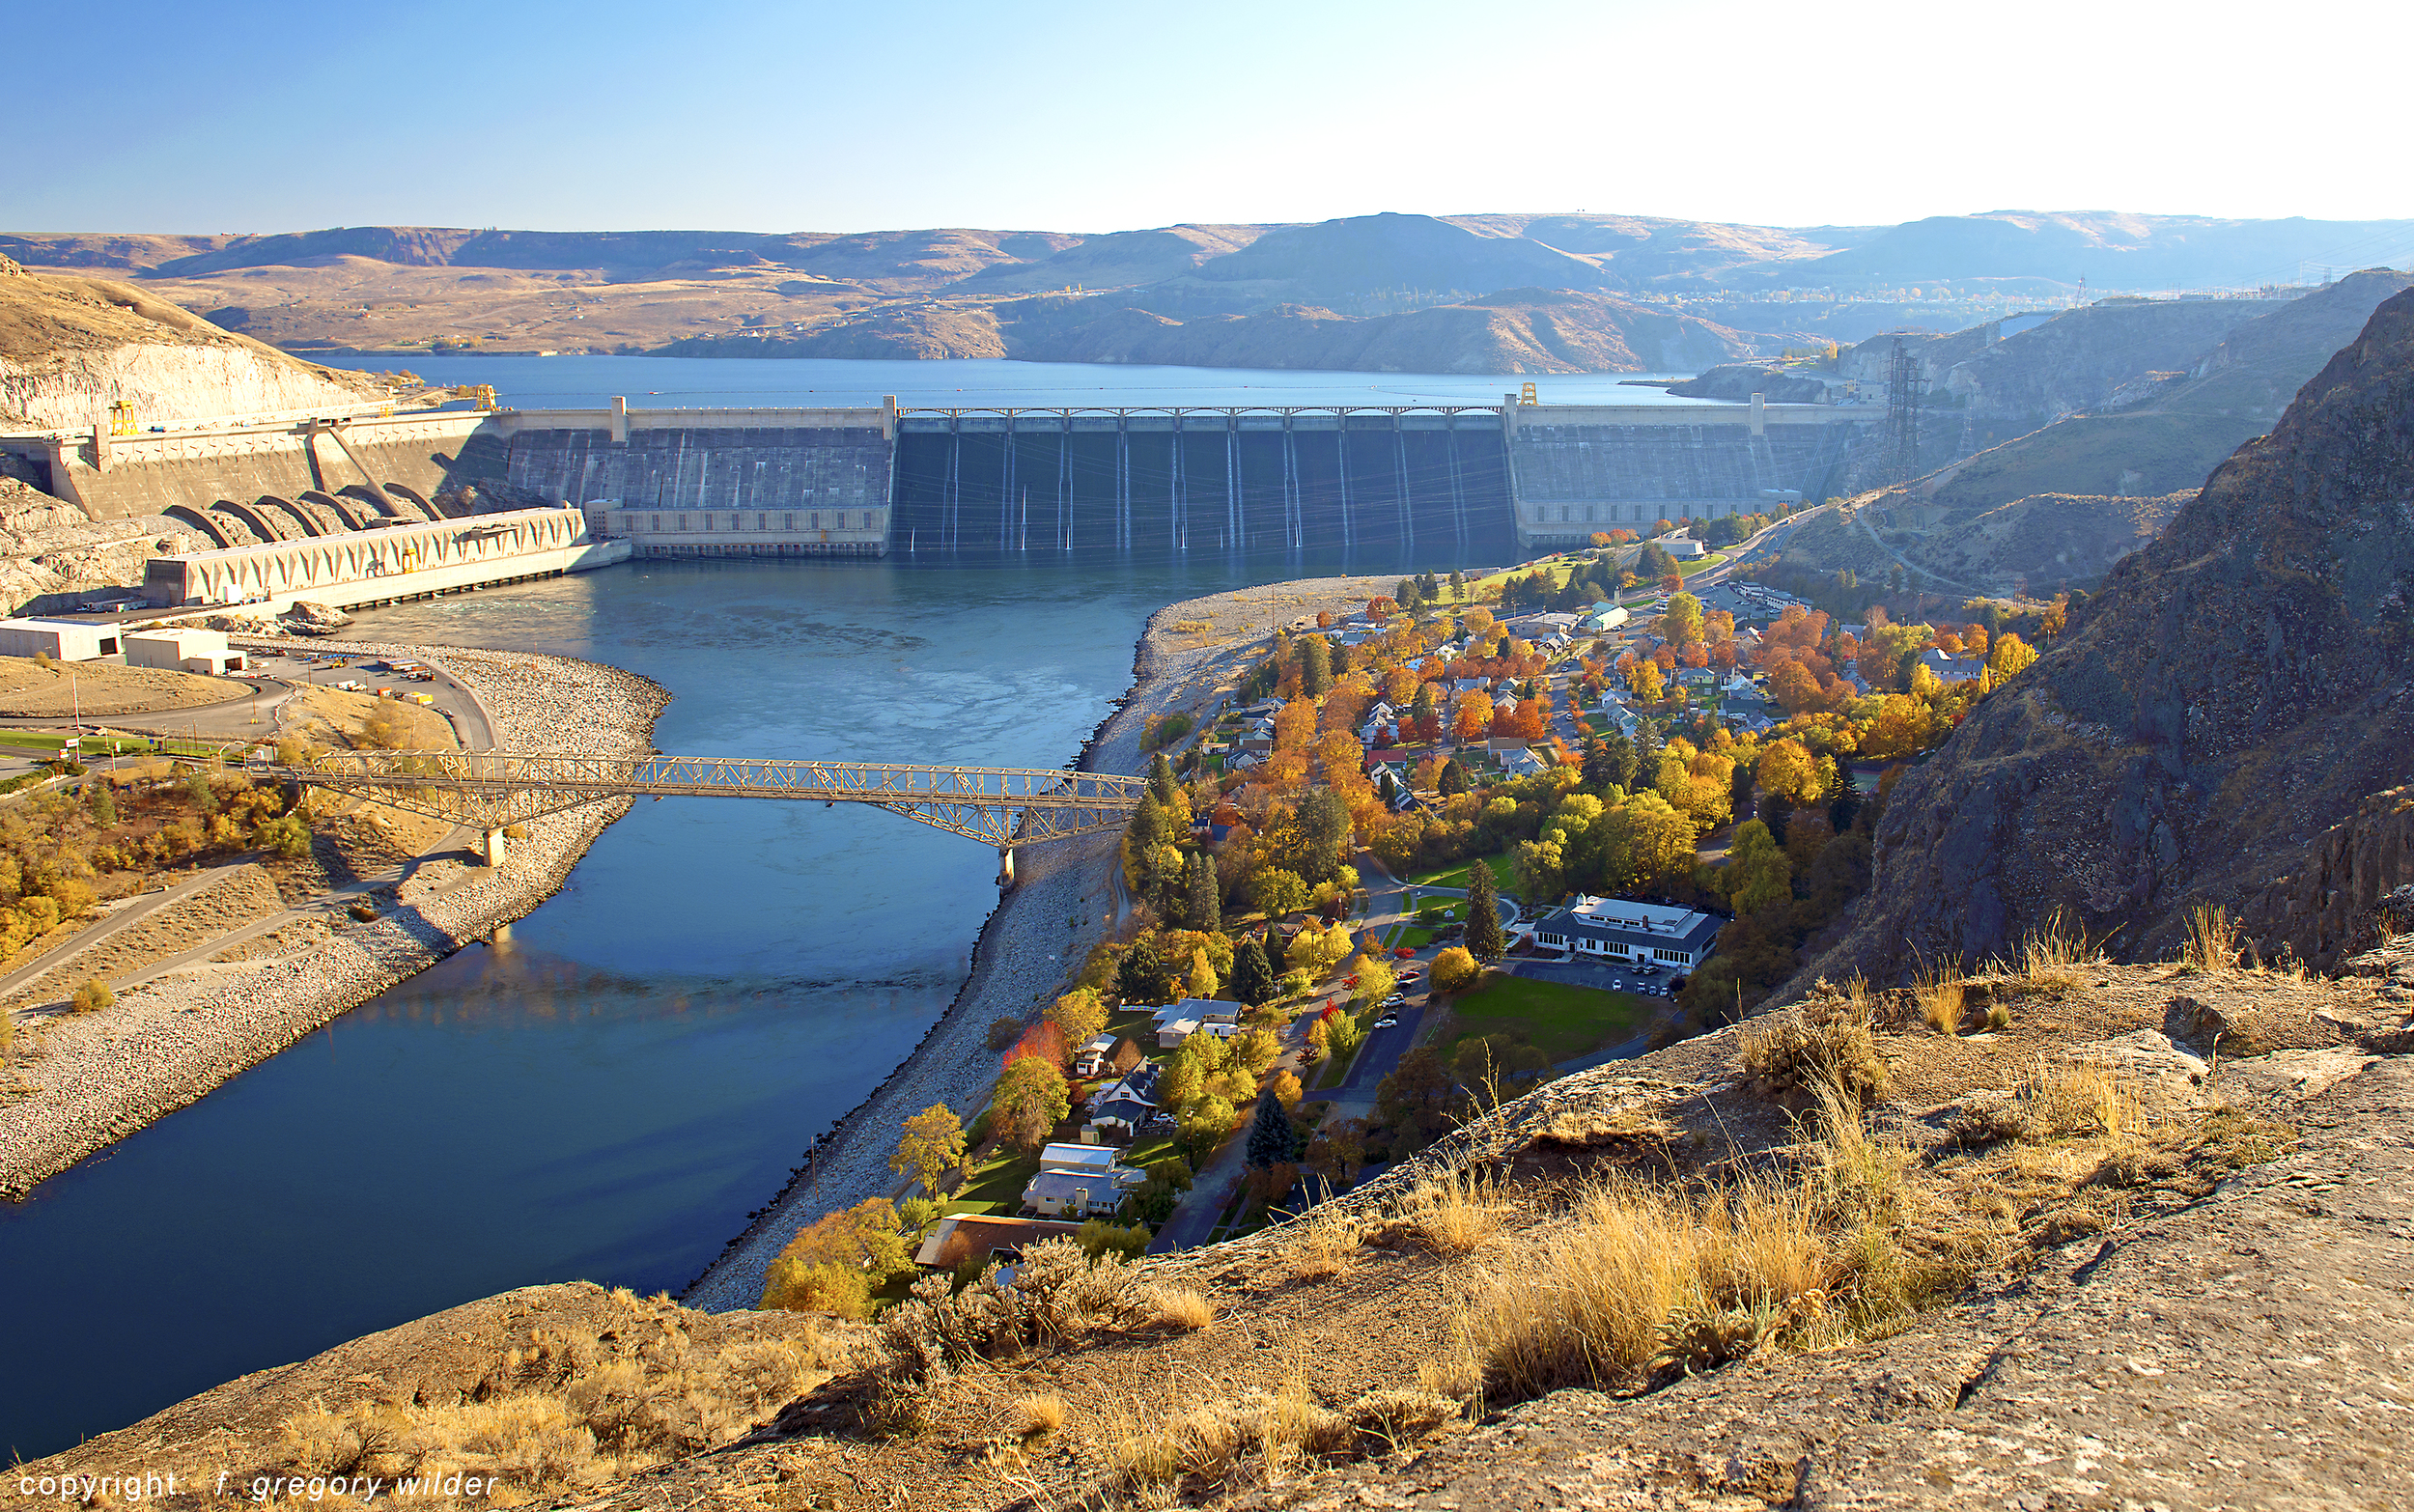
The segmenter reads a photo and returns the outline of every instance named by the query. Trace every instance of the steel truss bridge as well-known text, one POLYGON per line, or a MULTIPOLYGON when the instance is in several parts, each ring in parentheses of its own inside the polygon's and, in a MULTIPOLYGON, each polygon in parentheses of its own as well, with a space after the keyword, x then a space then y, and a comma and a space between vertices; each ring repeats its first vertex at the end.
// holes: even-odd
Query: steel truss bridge
POLYGON ((270 768, 270 773, 305 786, 389 804, 482 830, 490 863, 500 864, 504 827, 618 796, 800 799, 868 804, 987 844, 999 851, 1002 882, 1011 881, 1015 847, 1121 829, 1146 791, 1145 778, 1060 770, 665 756, 599 756, 538 752, 355 750, 324 753, 300 766, 270 768))

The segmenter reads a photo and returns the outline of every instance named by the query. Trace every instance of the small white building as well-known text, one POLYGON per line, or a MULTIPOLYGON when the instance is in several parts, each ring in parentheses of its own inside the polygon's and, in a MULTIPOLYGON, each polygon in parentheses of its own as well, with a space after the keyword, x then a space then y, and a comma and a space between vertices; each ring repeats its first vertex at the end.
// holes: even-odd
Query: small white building
POLYGON ((239 673, 246 668, 244 654, 230 650, 225 632, 199 629, 180 629, 150 631, 124 637, 127 665, 215 675, 239 673))
POLYGON ((1084 1078, 1093 1078, 1103 1075, 1111 1063, 1111 1055, 1118 1037, 1109 1033, 1101 1033, 1083 1044, 1076 1053, 1074 1060, 1075 1075, 1084 1078))
POLYGON ((0 618, 0 655, 29 658, 43 654, 58 661, 86 661, 118 655, 121 650, 122 628, 116 623, 99 624, 35 618, 0 618))

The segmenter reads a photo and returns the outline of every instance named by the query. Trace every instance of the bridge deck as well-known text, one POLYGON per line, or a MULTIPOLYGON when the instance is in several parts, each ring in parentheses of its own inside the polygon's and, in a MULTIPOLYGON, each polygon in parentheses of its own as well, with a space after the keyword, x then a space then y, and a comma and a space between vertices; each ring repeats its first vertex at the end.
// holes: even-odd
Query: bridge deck
POLYGON ((271 771, 299 784, 381 801, 491 831, 593 801, 619 797, 688 797, 807 799, 865 803, 1009 851, 1017 846, 1119 829, 1146 791, 1145 778, 1060 770, 677 756, 618 757, 511 751, 342 751, 271 771))

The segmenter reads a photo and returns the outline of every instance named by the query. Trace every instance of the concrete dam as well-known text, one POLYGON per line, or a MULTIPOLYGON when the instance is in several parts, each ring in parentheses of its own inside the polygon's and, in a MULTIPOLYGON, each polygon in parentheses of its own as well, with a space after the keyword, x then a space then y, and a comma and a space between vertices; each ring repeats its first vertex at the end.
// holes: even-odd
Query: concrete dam
MULTIPOLYGON (((631 409, 460 409, 231 417, 125 434, 108 427, 0 436, 0 463, 99 520, 157 519, 220 551, 302 544, 533 507, 572 508, 583 516, 580 565, 634 555, 845 556, 1209 551, 1363 554, 1403 565, 1500 559, 1522 550, 1583 543, 1599 530, 1762 511, 1783 497, 1820 498, 1857 434, 1883 419, 1875 406, 1707 403, 1545 406, 1509 396, 1499 406, 1043 408, 631 409)), ((198 570, 178 581, 235 582, 242 575, 198 570)))
POLYGON ((1526 547, 1583 543, 1598 530, 1761 511, 1784 495, 1818 497, 1859 428, 1878 421, 1872 410, 1817 405, 1498 406, 1333 408, 896 409, 504 412, 507 482, 523 493, 584 506, 599 539, 628 540, 644 555, 1244 551, 1381 552, 1396 557, 1492 558, 1526 547))

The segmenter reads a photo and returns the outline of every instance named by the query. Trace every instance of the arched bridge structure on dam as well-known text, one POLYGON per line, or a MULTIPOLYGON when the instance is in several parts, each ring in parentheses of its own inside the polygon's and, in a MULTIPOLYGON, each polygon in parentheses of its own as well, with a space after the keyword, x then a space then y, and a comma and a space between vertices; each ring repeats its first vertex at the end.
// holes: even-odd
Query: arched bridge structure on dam
POLYGON ((1013 881, 1013 851, 1019 847, 1120 829, 1147 789, 1145 778, 1062 770, 679 756, 601 756, 540 752, 357 750, 324 753, 304 764, 269 769, 269 773, 307 787, 380 801, 481 830, 490 864, 501 864, 505 827, 612 797, 674 797, 807 800, 866 804, 993 846, 1000 854, 1000 884, 1013 881))

